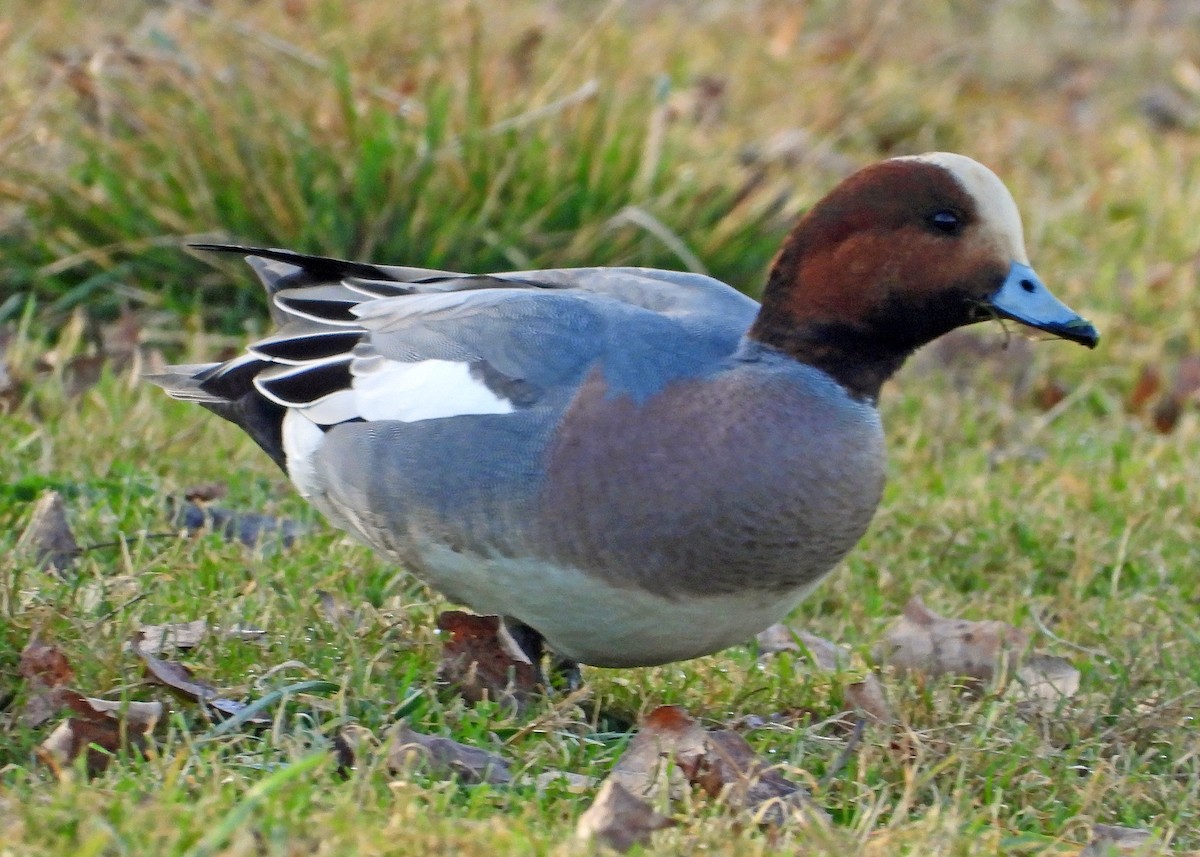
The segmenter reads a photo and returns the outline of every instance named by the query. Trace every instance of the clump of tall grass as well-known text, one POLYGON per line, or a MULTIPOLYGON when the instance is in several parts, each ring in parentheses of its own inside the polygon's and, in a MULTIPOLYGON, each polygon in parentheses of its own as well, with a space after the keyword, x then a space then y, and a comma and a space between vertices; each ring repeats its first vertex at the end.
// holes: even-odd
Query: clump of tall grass
POLYGON ((427 17, 468 30, 438 58, 408 67, 399 86, 386 87, 339 48, 314 56, 253 29, 193 11, 186 24, 144 20, 124 41, 97 45, 59 63, 53 136, 59 157, 18 159, 9 193, 21 202, 26 230, 6 248, 5 276, 16 293, 3 307, 11 316, 31 297, 53 312, 86 303, 92 313, 113 314, 122 303, 151 304, 181 315, 195 312, 229 330, 254 314, 257 290, 210 269, 178 248, 192 236, 449 269, 486 270, 596 264, 638 264, 711 270, 748 287, 762 270, 786 225, 775 202, 752 184, 698 178, 670 130, 669 83, 649 77, 631 80, 603 67, 564 68, 548 91, 519 80, 525 59, 491 45, 470 13, 428 12, 427 17))

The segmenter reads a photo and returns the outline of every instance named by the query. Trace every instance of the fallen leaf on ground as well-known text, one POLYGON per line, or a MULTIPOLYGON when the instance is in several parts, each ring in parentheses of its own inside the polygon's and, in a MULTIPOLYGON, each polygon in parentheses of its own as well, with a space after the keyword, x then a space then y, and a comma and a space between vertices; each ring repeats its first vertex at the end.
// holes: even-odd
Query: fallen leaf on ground
POLYGON ((220 534, 227 540, 236 540, 251 547, 277 542, 285 547, 290 547, 304 532, 304 528, 298 521, 263 514, 238 512, 220 507, 203 505, 188 500, 175 512, 174 521, 193 534, 207 529, 220 534))
POLYGON ((1069 390, 1064 384, 1052 378, 1045 378, 1035 388, 1033 394, 1034 402, 1041 411, 1048 411, 1060 403, 1067 397, 1069 390))
POLYGON ((576 838, 584 841, 597 840, 620 852, 628 851, 633 845, 647 843, 654 831, 674 826, 676 822, 660 814, 644 801, 632 794, 618 782, 610 779, 602 785, 592 805, 580 816, 576 829, 576 838))
POLYGON ((613 768, 608 778, 619 783, 634 796, 655 798, 665 789, 671 799, 678 799, 699 769, 700 761, 707 751, 707 732, 679 706, 660 706, 643 719, 638 730, 613 768))
POLYGON ((36 501, 28 524, 17 543, 18 552, 25 550, 33 553, 38 566, 48 565, 61 573, 73 564, 80 550, 67 521, 65 505, 61 494, 55 491, 47 491, 36 501))
POLYGON ((42 643, 35 635, 21 652, 18 670, 21 676, 27 680, 39 682, 50 687, 61 686, 70 683, 74 678, 74 672, 67 658, 58 647, 42 643))
POLYGON ((731 730, 717 730, 707 734, 707 750, 691 782, 702 787, 710 797, 721 798, 730 806, 750 813, 757 824, 781 825, 797 812, 805 824, 816 818, 828 820, 824 812, 812 803, 806 790, 788 779, 757 755, 742 735, 731 730))
POLYGON ((1177 365, 1170 388, 1166 390, 1152 409, 1151 420, 1156 430, 1163 434, 1168 434, 1174 431, 1186 405, 1197 400, 1200 389, 1200 357, 1192 355, 1182 357, 1177 365))
POLYGON ((497 754, 457 742, 452 739, 420 733, 401 723, 392 730, 387 759, 388 768, 394 773, 403 773, 415 770, 425 770, 432 776, 444 779, 458 779, 466 783, 486 783, 494 785, 508 785, 512 780, 507 762, 497 754))
POLYGON ((75 715, 62 722, 38 748, 38 757, 61 778, 66 768, 82 753, 87 751, 86 764, 89 776, 94 776, 104 771, 115 754, 127 749, 144 750, 147 744, 147 737, 162 716, 164 706, 158 702, 121 702, 86 697, 62 687, 59 691, 61 703, 71 708, 75 715))
POLYGON ((1174 431, 1179 419, 1182 415, 1182 407, 1178 401, 1168 396, 1160 400, 1152 410, 1151 418, 1156 431, 1162 434, 1169 434, 1174 431))
POLYGON ((1017 658, 1030 641, 1026 633, 1006 623, 993 620, 975 621, 942 617, 926 607, 919 597, 914 597, 906 605, 903 613, 887 632, 877 652, 879 658, 902 672, 911 670, 930 676, 949 675, 972 678, 980 682, 989 682, 996 674, 998 669, 1006 660, 1017 658))
POLYGON ((905 607, 903 615, 894 623, 877 649, 877 656, 902 672, 914 671, 931 677, 949 675, 971 679, 978 684, 990 683, 1003 669, 1005 676, 1014 679, 1005 692, 1018 701, 1019 709, 1026 714, 1054 712, 1079 691, 1081 675, 1068 660, 1059 657, 1026 651, 1029 639, 1025 632, 1000 621, 974 621, 941 617, 928 608, 915 596, 905 607))
POLYGON ((1143 410, 1160 390, 1162 386, 1162 379, 1161 374, 1154 366, 1146 365, 1142 369, 1127 400, 1127 410, 1131 413, 1137 414, 1143 410))
POLYGON ((62 722, 38 748, 39 757, 61 777, 63 769, 86 750, 88 775, 94 775, 104 770, 114 754, 125 748, 143 749, 148 735, 162 715, 162 703, 112 701, 84 696, 67 686, 75 680, 75 673, 64 653, 58 647, 43 642, 35 635, 21 652, 18 672, 29 686, 29 693, 20 720, 28 727, 38 727, 64 708, 71 709, 72 715, 62 722))
MULTIPOLYGON (((135 646, 135 652, 143 661, 151 678, 157 683, 169 688, 185 700, 201 704, 219 719, 225 719, 235 715, 247 707, 245 703, 221 697, 217 689, 203 681, 196 679, 188 668, 176 662, 161 659, 135 646)), ((247 721, 247 725, 261 727, 271 724, 271 718, 261 714, 256 714, 247 721)))
POLYGON ((520 712, 538 692, 538 670, 513 639, 498 616, 480 616, 460 611, 445 611, 438 618, 438 629, 449 634, 444 643, 437 672, 438 680, 455 688, 467 702, 474 704, 485 698, 510 705, 520 712))
MULTIPOLYGON (((756 636, 760 652, 767 656, 783 651, 808 652, 812 661, 821 671, 835 673, 847 670, 851 662, 851 654, 847 649, 815 635, 777 623, 756 636)), ((881 722, 893 722, 895 717, 887 702, 883 687, 874 672, 867 672, 862 680, 847 684, 844 692, 846 701, 856 709, 881 722)))
POLYGON ((185 651, 197 647, 210 630, 206 619, 198 619, 189 622, 142 625, 129 645, 143 653, 156 656, 171 650, 185 651))
POLYGON ((1152 842, 1152 834, 1149 830, 1101 824, 1095 824, 1092 828, 1092 838, 1088 845, 1079 853, 1079 857, 1115 857, 1122 854, 1137 853, 1150 853, 1145 849, 1152 842))
POLYGON ((1048 713, 1054 713, 1065 700, 1074 696, 1080 688, 1081 674, 1069 661, 1060 657, 1041 654, 1032 654, 1017 669, 1013 691, 1027 710, 1048 713))
POLYGON ((57 647, 42 643, 35 635, 21 652, 18 671, 30 687, 20 719, 24 725, 34 728, 50 720, 63 705, 62 690, 75 679, 74 671, 65 655, 57 647))
POLYGON ((666 792, 669 799, 679 799, 688 785, 699 786, 711 797, 723 799, 730 807, 751 813, 758 823, 781 824, 798 810, 808 818, 824 817, 824 813, 810 802, 806 791, 759 757, 741 735, 731 730, 707 731, 679 706, 660 706, 646 717, 606 781, 617 783, 634 796, 654 799, 666 792))

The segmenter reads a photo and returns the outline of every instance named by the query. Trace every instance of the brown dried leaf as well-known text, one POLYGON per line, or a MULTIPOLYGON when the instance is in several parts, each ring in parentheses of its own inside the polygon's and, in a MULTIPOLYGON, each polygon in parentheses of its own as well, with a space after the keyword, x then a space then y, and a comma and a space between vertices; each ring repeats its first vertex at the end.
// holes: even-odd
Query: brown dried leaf
POLYGON ((1136 414, 1141 413, 1162 387, 1162 376, 1158 369, 1150 365, 1146 365, 1142 369, 1127 400, 1127 410, 1131 413, 1136 414))
POLYGON ((1161 434, 1169 434, 1174 431, 1179 419, 1182 415, 1182 406, 1179 400, 1170 395, 1166 395, 1158 401, 1152 411, 1151 417, 1154 428, 1161 434))
POLYGON ((1001 621, 974 621, 942 617, 925 606, 919 597, 913 597, 905 607, 903 614, 887 632, 877 654, 880 659, 903 671, 912 670, 929 676, 950 675, 973 678, 981 682, 990 681, 1007 658, 1018 654, 1028 645, 1028 634, 1001 621))
POLYGON ((849 651, 825 639, 801 630, 793 629, 786 625, 778 623, 757 634, 756 640, 762 654, 772 654, 785 651, 808 653, 821 670, 830 672, 846 668, 849 664, 851 659, 849 651))
POLYGON ((1153 853, 1147 850, 1147 846, 1152 846, 1152 834, 1148 830, 1101 824, 1095 824, 1092 828, 1092 838, 1088 845, 1079 853, 1079 857, 1118 857, 1118 855, 1134 853, 1153 853))
POLYGON ((115 720, 124 714, 124 722, 127 728, 138 734, 145 735, 152 731, 162 715, 165 706, 160 702, 148 702, 108 700, 83 696, 75 691, 63 689, 63 702, 82 718, 90 721, 115 720))
POLYGON ((1160 434, 1168 434, 1174 431, 1186 405, 1200 398, 1200 357, 1193 355, 1187 355, 1178 362, 1170 388, 1160 398, 1152 410, 1151 419, 1154 427, 1160 434))
POLYGON ((726 78, 712 74, 698 76, 691 90, 691 119, 697 126, 712 126, 724 119, 726 113, 729 83, 726 78))
POLYGON ((687 783, 694 777, 707 750, 707 732, 679 706, 660 706, 644 718, 639 729, 607 778, 618 782, 633 795, 653 798, 665 790, 672 799, 683 795, 687 783))
POLYGON ((1052 378, 1046 378, 1035 388, 1033 396, 1035 405, 1042 411, 1048 411, 1063 401, 1068 393, 1066 386, 1052 378))
POLYGON ((785 778, 778 770, 761 759, 739 733, 731 730, 717 730, 709 733, 707 751, 693 782, 712 797, 722 797, 729 806, 752 813, 755 823, 781 825, 798 812, 807 822, 815 818, 827 819, 826 815, 810 801, 808 794, 801 786, 785 778))
POLYGON ((576 829, 576 839, 588 841, 595 839, 620 852, 628 851, 633 845, 647 843, 654 831, 674 826, 676 822, 660 814, 647 803, 632 794, 617 781, 609 779, 601 787, 592 805, 580 816, 576 829))
POLYGON ((196 648, 210 630, 206 619, 197 619, 190 622, 142 625, 130 645, 140 652, 155 656, 160 655, 169 650, 179 650, 184 651, 196 648))
POLYGON ((486 698, 510 705, 520 712, 536 693, 539 685, 538 670, 517 644, 498 616, 479 616, 461 611, 445 611, 438 617, 438 629, 449 634, 444 643, 438 670, 438 680, 451 685, 472 705, 486 698))
POLYGON ((79 554, 80 550, 67 521, 64 500, 57 491, 47 491, 36 501, 29 523, 18 541, 17 549, 33 552, 39 565, 47 564, 61 573, 69 568, 79 554))
POLYGON ((424 769, 433 776, 443 779, 458 779, 467 783, 486 783, 494 785, 508 785, 512 780, 507 762, 497 754, 457 742, 447 738, 419 733, 402 723, 392 730, 390 747, 387 758, 387 767, 394 773, 404 773, 417 769, 424 769))
POLYGON ((29 683, 29 692, 19 718, 23 725, 34 728, 50 720, 63 705, 62 692, 66 685, 74 680, 75 674, 66 657, 57 647, 42 643, 35 636, 20 654, 19 673, 29 683))
POLYGON ((1049 714, 1058 710, 1064 701, 1074 696, 1080 688, 1081 673, 1065 658, 1035 653, 1027 658, 1016 671, 1015 692, 1028 710, 1049 714))
POLYGON ((349 723, 338 728, 330 738, 331 747, 337 766, 337 774, 343 778, 349 777, 355 768, 359 758, 367 757, 379 744, 374 734, 361 724, 349 723))
POLYGON ((63 686, 73 681, 75 674, 67 658, 58 647, 42 643, 35 635, 21 652, 18 670, 21 676, 31 682, 36 682, 49 687, 63 686))
MULTIPOLYGON (((848 650, 820 637, 776 623, 760 633, 756 638, 761 652, 765 655, 786 651, 807 651, 818 668, 826 672, 837 672, 846 669, 852 660, 848 650)), ((893 722, 895 717, 887 702, 883 687, 874 673, 869 671, 862 680, 848 684, 845 689, 845 700, 862 712, 881 722, 893 722)))
MULTIPOLYGON (((220 697, 216 688, 194 677, 189 669, 175 662, 162 660, 136 646, 134 650, 144 663, 151 679, 175 692, 179 696, 187 701, 198 703, 220 719, 231 717, 246 707, 246 703, 220 697)), ((260 727, 271 724, 270 718, 260 714, 248 719, 247 725, 260 727)))
POLYGON ((114 755, 126 749, 144 750, 147 744, 147 737, 163 714, 163 705, 157 702, 121 702, 84 697, 76 692, 61 688, 60 693, 63 704, 68 705, 76 714, 61 723, 38 748, 39 758, 59 776, 63 776, 65 767, 69 765, 83 752, 87 753, 87 773, 92 777, 104 771, 114 755))
POLYGON ((669 799, 679 799, 688 785, 699 786, 711 797, 721 798, 731 807, 752 813, 757 823, 781 824, 799 810, 810 818, 825 815, 810 803, 802 787, 788 780, 776 769, 757 756, 742 736, 733 730, 707 731, 679 706, 660 706, 648 715, 606 780, 620 785, 632 795, 654 799, 665 792, 669 799))

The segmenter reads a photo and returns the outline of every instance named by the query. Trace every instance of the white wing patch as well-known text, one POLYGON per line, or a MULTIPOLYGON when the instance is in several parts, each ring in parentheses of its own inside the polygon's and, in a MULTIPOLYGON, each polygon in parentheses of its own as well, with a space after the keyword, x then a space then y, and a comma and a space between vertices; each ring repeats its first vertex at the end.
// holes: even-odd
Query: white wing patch
POLYGON ((263 389, 263 393, 287 408, 282 425, 282 441, 289 475, 303 496, 309 498, 316 489, 316 475, 312 459, 325 437, 322 427, 354 419, 412 422, 465 415, 506 414, 515 410, 511 402, 495 394, 481 381, 471 376, 468 363, 435 359, 416 362, 393 361, 376 355, 351 362, 351 386, 326 395, 310 403, 287 402, 263 389))
POLYGON ((366 420, 395 420, 410 422, 464 415, 504 414, 514 412, 513 403, 493 393, 481 380, 471 376, 469 363, 434 359, 409 363, 376 357, 355 361, 351 368, 357 415, 366 420))
POLYGON ((285 413, 282 423, 282 441, 288 474, 301 495, 309 500, 316 491, 317 483, 315 470, 312 459, 324 439, 324 432, 321 428, 298 411, 289 410, 285 413))
POLYGON ((465 415, 506 414, 515 411, 512 402, 496 394, 482 381, 472 376, 469 363, 436 359, 412 362, 390 360, 378 355, 350 358, 342 354, 296 365, 283 364, 264 371, 254 378, 254 384, 262 395, 292 412, 300 412, 311 422, 320 425, 332 425, 349 420, 395 420, 410 422, 465 415), (272 388, 273 384, 349 363, 349 384, 312 400, 299 395, 284 393, 272 388))

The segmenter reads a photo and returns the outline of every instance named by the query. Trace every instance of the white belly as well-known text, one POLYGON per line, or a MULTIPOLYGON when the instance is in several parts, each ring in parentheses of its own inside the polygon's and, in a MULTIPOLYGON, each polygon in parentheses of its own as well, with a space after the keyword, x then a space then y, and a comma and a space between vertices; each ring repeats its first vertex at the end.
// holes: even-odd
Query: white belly
POLYGON ((648 666, 707 655, 744 642, 787 615, 812 589, 816 583, 781 595, 755 592, 670 599, 640 590, 611 586, 574 568, 540 562, 480 557, 436 546, 421 551, 424 576, 433 587, 450 593, 477 612, 515 617, 539 631, 557 654, 585 664, 608 667, 648 666))

